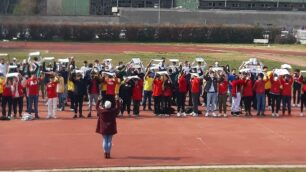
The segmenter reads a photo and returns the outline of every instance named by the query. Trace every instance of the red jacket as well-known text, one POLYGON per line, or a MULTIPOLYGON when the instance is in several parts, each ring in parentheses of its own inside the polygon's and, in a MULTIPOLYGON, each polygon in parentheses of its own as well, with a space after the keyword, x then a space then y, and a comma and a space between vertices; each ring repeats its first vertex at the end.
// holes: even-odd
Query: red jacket
POLYGON ((198 77, 194 77, 191 81, 191 92, 194 93, 199 93, 200 91, 200 87, 201 83, 199 78, 198 77))
POLYGON ((24 88, 21 83, 17 83, 17 84, 12 87, 14 87, 14 91, 12 92, 12 96, 14 97, 18 96, 16 94, 17 91, 19 95, 19 97, 23 97, 24 95, 24 88), (17 86, 18 84, 18 88, 17 90, 17 86))
POLYGON ((257 95, 258 94, 264 94, 265 92, 265 83, 268 81, 262 80, 256 80, 254 85, 254 89, 257 95))
POLYGON ((218 84, 218 86, 219 94, 223 94, 221 95, 227 94, 228 86, 228 81, 224 81, 218 84))
POLYGON ((233 80, 232 83, 232 96, 234 96, 235 97, 237 93, 237 92, 241 92, 241 86, 244 82, 245 81, 238 79, 240 80, 233 80))
POLYGON ((167 97, 171 97, 172 95, 172 89, 170 81, 166 81, 164 84, 163 96, 167 97), (166 83, 167 82, 169 83, 166 83))
POLYGON ((118 101, 116 101, 116 105, 117 104, 115 108, 107 109, 101 109, 100 106, 101 100, 99 100, 96 105, 96 107, 98 118, 96 130, 96 132, 102 135, 113 135, 117 133, 116 117, 119 112, 120 108, 120 102, 118 101))
POLYGON ((37 96, 39 93, 39 80, 36 78, 29 78, 27 81, 26 87, 27 85, 28 89, 28 92, 29 96, 37 96))
POLYGON ((134 85, 133 90, 133 94, 132 96, 133 100, 140 101, 142 99, 142 95, 143 87, 142 82, 137 81, 139 82, 138 83, 134 85))
POLYGON ((291 77, 290 79, 287 83, 282 77, 281 79, 281 83, 283 90, 282 88, 281 95, 286 96, 292 96, 292 88, 293 80, 291 77))
POLYGON ((281 89, 280 90, 281 85, 281 81, 279 79, 276 81, 275 82, 273 77, 270 77, 271 86, 270 93, 277 95, 280 95, 281 89))
POLYGON ((253 95, 253 81, 249 79, 250 80, 244 80, 243 91, 243 96, 246 97, 252 97, 253 95))
POLYGON ((105 87, 107 87, 106 90, 106 95, 115 95, 115 90, 116 84, 120 84, 119 83, 117 78, 113 79, 106 79, 105 82, 107 86, 105 87))
POLYGON ((4 83, 3 84, 3 91, 2 96, 12 96, 12 93, 11 86, 12 85, 8 86, 4 83))
POLYGON ((46 85, 47 97, 50 98, 56 98, 57 96, 56 88, 57 86, 57 82, 51 82, 50 84, 50 82, 46 85))
POLYGON ((180 93, 186 93, 187 91, 187 82, 185 76, 186 75, 181 75, 178 80, 178 89, 180 93))
POLYGON ((160 79, 155 79, 153 82, 153 94, 151 95, 156 96, 161 96, 162 94, 162 89, 163 81, 160 79))

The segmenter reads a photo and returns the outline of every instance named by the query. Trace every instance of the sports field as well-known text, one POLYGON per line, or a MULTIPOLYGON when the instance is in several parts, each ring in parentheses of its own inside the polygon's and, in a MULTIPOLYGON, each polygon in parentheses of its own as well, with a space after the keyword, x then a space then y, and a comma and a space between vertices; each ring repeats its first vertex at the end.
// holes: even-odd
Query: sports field
MULTIPOLYGON (((114 137, 112 159, 104 160, 101 144, 101 136, 95 133, 96 119, 72 119, 73 113, 69 111, 58 112, 59 119, 51 120, 39 120, 28 122, 17 120, 0 122, 0 170, 65 169, 86 168, 121 167, 188 166, 215 165, 276 165, 291 165, 290 167, 303 167, 306 163, 306 118, 299 116, 299 108, 294 107, 292 117, 271 118, 270 114, 264 118, 254 118, 234 117, 222 118, 188 117, 184 118, 170 117, 154 117, 150 111, 141 111, 139 118, 132 118, 124 117, 118 119, 118 134, 114 137)), ((84 59, 91 61, 98 58, 101 60, 108 57, 113 58, 113 63, 120 61, 128 61, 133 57, 139 57, 147 62, 152 58, 162 57, 193 61, 196 56, 204 56, 209 64, 219 61, 221 65, 229 64, 237 68, 242 60, 246 60, 250 57, 260 58, 265 64, 271 67, 278 67, 285 62, 299 68, 306 69, 306 46, 287 46, 278 45, 269 47, 265 46, 243 45, 223 45, 209 44, 205 45, 185 44, 137 44, 117 43, 113 44, 107 43, 63 43, 13 42, 0 42, 0 53, 9 52, 10 57, 25 58, 27 53, 38 50, 49 56, 62 57, 74 56, 80 65, 84 59)), ((252 168, 238 169, 242 171, 305 171, 305 168, 288 169, 280 166, 277 170, 268 167, 264 169, 252 168)), ((47 107, 40 101, 39 108, 41 118, 47 117, 47 107)), ((222 169, 197 169, 193 171, 238 171, 230 168, 222 169)), ((84 115, 87 115, 87 107, 84 107, 84 115)), ((204 108, 199 108, 203 112, 204 108)))

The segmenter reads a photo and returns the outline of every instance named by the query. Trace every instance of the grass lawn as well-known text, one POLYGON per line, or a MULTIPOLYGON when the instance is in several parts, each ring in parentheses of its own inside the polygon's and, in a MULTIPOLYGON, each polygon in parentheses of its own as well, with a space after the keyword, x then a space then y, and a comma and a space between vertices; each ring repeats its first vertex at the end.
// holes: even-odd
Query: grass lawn
MULTIPOLYGON (((251 57, 250 55, 238 52, 214 53, 207 53, 203 54, 199 53, 163 53, 131 52, 127 52, 120 54, 107 54, 77 53, 66 53, 52 52, 42 51, 42 56, 47 57, 53 56, 57 58, 64 58, 74 56, 77 62, 78 66, 82 65, 83 61, 86 60, 92 63, 96 59, 102 60, 108 58, 112 58, 115 66, 119 61, 128 62, 133 58, 138 57, 143 61, 145 65, 148 64, 151 59, 157 59, 163 57, 167 59, 176 58, 183 62, 187 60, 191 62, 198 56, 204 57, 208 65, 213 65, 217 60, 220 65, 224 65, 229 64, 233 68, 237 68, 241 65, 242 61, 247 60, 251 57)), ((19 60, 25 59, 30 51, 16 50, 0 50, 0 53, 9 53, 10 58, 15 57, 19 60)), ((266 59, 260 59, 263 63, 271 68, 279 68, 282 63, 278 61, 266 59)), ((294 68, 299 68, 306 69, 306 67, 296 66, 293 65, 294 68)), ((300 57, 289 57, 292 59, 301 60, 300 57)), ((282 58, 290 58, 285 56, 282 58)), ((289 65, 290 63, 289 59, 288 61, 289 65)))

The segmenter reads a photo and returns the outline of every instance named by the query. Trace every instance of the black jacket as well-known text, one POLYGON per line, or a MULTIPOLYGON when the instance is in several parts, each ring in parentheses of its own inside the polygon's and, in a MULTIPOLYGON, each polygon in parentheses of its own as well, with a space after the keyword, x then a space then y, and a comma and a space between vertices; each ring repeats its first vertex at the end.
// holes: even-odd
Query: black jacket
POLYGON ((82 96, 86 94, 86 84, 84 80, 85 79, 75 80, 76 79, 73 80, 74 86, 74 95, 82 96))
POLYGON ((206 76, 205 79, 207 82, 204 89, 206 91, 204 92, 209 92, 209 90, 212 84, 213 84, 213 86, 216 93, 217 91, 217 78, 215 77, 212 78, 208 76, 206 76))

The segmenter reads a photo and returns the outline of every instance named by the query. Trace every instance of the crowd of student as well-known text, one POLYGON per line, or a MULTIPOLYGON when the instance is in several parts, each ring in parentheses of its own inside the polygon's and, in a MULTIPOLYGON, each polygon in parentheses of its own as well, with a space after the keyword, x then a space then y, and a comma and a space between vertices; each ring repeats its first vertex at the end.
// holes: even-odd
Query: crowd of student
POLYGON ((16 59, 9 62, 1 58, 0 67, 0 90, 2 109, 2 119, 11 119, 21 117, 23 113, 34 114, 37 120, 42 115, 38 108, 39 92, 42 98, 48 106, 47 118, 56 118, 56 110, 64 111, 69 103, 70 111, 74 111, 73 118, 84 118, 83 102, 88 100, 88 112, 87 117, 91 117, 94 106, 101 98, 101 102, 110 101, 112 106, 116 106, 115 99, 121 99, 120 111, 118 116, 122 116, 125 112, 129 115, 140 116, 140 110, 151 111, 157 116, 169 116, 173 114, 180 116, 192 115, 199 116, 199 106, 206 106, 205 116, 221 117, 231 115, 238 116, 242 114, 246 116, 253 116, 252 109, 256 109, 258 116, 265 116, 266 107, 271 109, 273 118, 286 114, 291 115, 292 107, 300 106, 300 115, 303 116, 303 109, 306 104, 306 80, 299 70, 283 75, 278 75, 272 70, 265 66, 262 73, 239 72, 234 69, 230 70, 228 65, 221 70, 203 69, 201 62, 193 65, 188 62, 167 64, 164 59, 158 64, 157 69, 152 69, 152 62, 146 68, 136 67, 129 63, 124 65, 121 61, 118 66, 113 67, 110 60, 104 60, 101 64, 98 59, 91 63, 84 61, 84 65, 78 68, 74 59, 70 58, 68 63, 64 64, 53 63, 42 61, 38 57, 18 63, 16 59), (17 68, 8 68, 14 64, 17 68), (25 103, 27 109, 23 109, 25 103), (16 75, 8 75, 13 73, 16 75))

